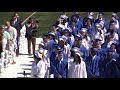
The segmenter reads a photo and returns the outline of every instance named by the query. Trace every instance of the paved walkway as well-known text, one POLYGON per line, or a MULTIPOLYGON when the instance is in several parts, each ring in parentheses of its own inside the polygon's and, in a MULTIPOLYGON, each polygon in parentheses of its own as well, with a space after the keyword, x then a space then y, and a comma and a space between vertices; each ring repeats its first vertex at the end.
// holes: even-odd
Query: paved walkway
MULTIPOLYGON (((19 57, 16 57, 16 64, 13 65, 11 64, 6 68, 1 72, 3 73, 0 73, 0 78, 24 78, 23 72, 25 71, 28 78, 29 76, 30 78, 31 70, 32 65, 31 67, 33 60, 34 62, 33 55, 31 56, 28 55, 27 50, 27 40, 28 39, 24 38, 24 42, 22 42, 23 44, 22 43, 23 47, 23 50, 21 50, 19 57)), ((37 38, 36 44, 37 44, 40 42, 40 38, 37 38)), ((36 46, 37 49, 37 45, 36 46)))

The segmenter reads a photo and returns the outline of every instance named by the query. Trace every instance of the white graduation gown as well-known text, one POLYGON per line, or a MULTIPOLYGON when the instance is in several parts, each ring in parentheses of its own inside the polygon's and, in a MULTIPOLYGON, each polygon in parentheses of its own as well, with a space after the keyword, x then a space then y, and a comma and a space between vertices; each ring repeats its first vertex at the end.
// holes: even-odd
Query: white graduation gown
POLYGON ((71 63, 71 66, 69 70, 69 78, 87 78, 86 66, 84 61, 80 61, 82 62, 79 64, 74 63, 76 62, 71 63))
POLYGON ((40 60, 37 64, 33 66, 32 72, 31 76, 33 77, 31 78, 44 78, 45 77, 46 69, 45 64, 43 60, 40 60))

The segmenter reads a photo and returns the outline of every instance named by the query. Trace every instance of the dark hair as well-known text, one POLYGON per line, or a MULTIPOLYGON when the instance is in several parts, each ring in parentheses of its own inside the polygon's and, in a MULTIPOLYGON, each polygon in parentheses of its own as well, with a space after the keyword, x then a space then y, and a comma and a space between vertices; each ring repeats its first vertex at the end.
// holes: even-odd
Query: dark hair
MULTIPOLYGON (((81 59, 79 55, 77 55, 79 65, 81 63, 81 59)), ((76 62, 75 58, 74 61, 75 62, 76 62)), ((75 57, 75 56, 74 55, 74 57, 75 57)))

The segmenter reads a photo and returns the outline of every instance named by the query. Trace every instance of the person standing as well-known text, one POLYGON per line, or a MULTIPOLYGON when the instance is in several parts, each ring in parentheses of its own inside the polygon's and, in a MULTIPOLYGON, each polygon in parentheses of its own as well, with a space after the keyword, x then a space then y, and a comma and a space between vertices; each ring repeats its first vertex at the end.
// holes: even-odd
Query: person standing
POLYGON ((10 21, 11 26, 13 26, 17 31, 17 36, 16 40, 17 46, 16 52, 16 56, 19 56, 19 43, 20 35, 20 31, 22 27, 20 17, 19 19, 17 12, 16 15, 15 13, 10 21))
POLYGON ((74 60, 71 64, 69 71, 70 72, 69 77, 70 78, 87 78, 86 64, 85 63, 82 59, 80 53, 75 53, 74 60))
POLYGON ((29 18, 28 21, 25 26, 26 26, 26 33, 25 37, 27 38, 28 46, 28 54, 31 55, 31 44, 32 42, 33 53, 34 55, 35 51, 36 38, 36 34, 38 26, 38 22, 36 21, 34 22, 32 18, 29 18))
POLYGON ((8 33, 10 34, 10 47, 12 48, 10 48, 12 55, 12 60, 13 58, 12 64, 13 64, 17 63, 15 62, 15 58, 16 54, 15 56, 16 47, 16 43, 17 31, 14 27, 11 26, 9 21, 6 21, 6 24, 7 28, 6 28, 8 33))
POLYGON ((64 58, 63 53, 60 49, 60 51, 58 53, 56 58, 54 62, 52 63, 51 61, 51 71, 53 74, 55 79, 56 78, 67 78, 68 76, 68 63, 66 59, 64 58))

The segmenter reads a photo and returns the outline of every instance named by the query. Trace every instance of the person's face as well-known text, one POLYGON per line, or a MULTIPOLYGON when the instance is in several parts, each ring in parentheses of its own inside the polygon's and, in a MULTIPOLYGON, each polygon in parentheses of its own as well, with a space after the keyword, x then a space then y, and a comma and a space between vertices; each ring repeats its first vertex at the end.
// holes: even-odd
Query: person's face
POLYGON ((60 52, 60 54, 58 54, 58 60, 60 60, 64 57, 63 56, 60 52))
POLYGON ((79 40, 79 45, 82 45, 82 40, 79 40))
POLYGON ((87 20, 87 24, 88 26, 91 25, 91 21, 89 20, 87 20))
POLYGON ((112 49, 110 50, 114 52, 115 51, 115 47, 113 46, 112 45, 110 49, 112 49))
POLYGON ((76 39, 74 42, 74 45, 77 45, 78 43, 78 41, 76 39))
POLYGON ((97 41, 96 43, 96 48, 99 48, 100 46, 100 45, 97 41))
POLYGON ((81 32, 82 36, 85 36, 86 34, 86 32, 82 32, 84 31, 81 32))
POLYGON ((60 43, 61 46, 65 46, 63 45, 65 44, 63 40, 61 40, 60 43))
POLYGON ((4 27, 1 27, 1 32, 4 33, 5 29, 4 27))
POLYGON ((44 47, 40 44, 39 47, 39 49, 44 47))
POLYGON ((54 38, 50 35, 49 38, 51 40, 54 38))
POLYGON ((65 32, 64 34, 65 36, 69 36, 69 32, 65 32))
POLYGON ((99 19, 103 18, 103 15, 99 15, 98 17, 99 19))
POLYGON ((8 22, 6 22, 6 26, 9 28, 10 27, 10 23, 8 22))
POLYGON ((112 23, 111 25, 111 29, 115 29, 116 27, 116 23, 112 23))
POLYGON ((76 54, 74 54, 74 58, 77 63, 78 61, 78 57, 80 57, 76 54))
POLYGON ((17 16, 14 16, 13 19, 16 20, 17 18, 17 16))

